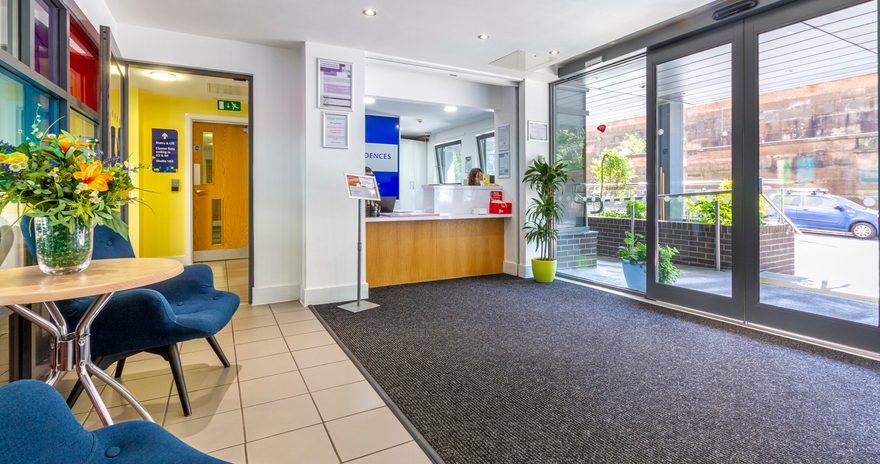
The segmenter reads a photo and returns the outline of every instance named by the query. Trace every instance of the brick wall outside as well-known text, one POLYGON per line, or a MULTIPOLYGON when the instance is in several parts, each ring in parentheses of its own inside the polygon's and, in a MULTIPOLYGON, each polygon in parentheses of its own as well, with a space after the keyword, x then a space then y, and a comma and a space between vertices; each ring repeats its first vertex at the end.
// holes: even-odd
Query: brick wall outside
MULTIPOLYGON (((709 268, 715 268, 715 225, 685 222, 670 222, 662 221, 660 225, 660 244, 676 247, 680 252, 672 260, 677 264, 709 268)), ((794 271, 794 233, 788 225, 769 225, 761 227, 761 270, 792 275, 794 271)), ((622 245, 626 232, 630 230, 630 220, 623 218, 590 217, 588 221, 589 229, 596 232, 596 251, 598 256, 615 257, 618 249, 622 245)), ((732 269, 732 231, 730 226, 722 226, 721 235, 721 247, 722 269, 732 269)), ((635 233, 645 235, 645 220, 635 220, 635 233)))
POLYGON ((560 229, 557 241, 557 265, 559 270, 568 270, 594 266, 596 262, 597 250, 597 242, 598 232, 592 231, 585 227, 560 229))

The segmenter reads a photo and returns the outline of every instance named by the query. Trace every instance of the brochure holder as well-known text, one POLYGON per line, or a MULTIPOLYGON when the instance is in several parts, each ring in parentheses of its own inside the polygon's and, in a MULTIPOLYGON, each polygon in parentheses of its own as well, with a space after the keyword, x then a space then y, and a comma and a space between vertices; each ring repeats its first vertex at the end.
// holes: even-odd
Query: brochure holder
POLYGON ((381 306, 361 298, 362 276, 362 260, 363 244, 361 222, 363 215, 362 201, 366 200, 371 201, 380 201, 379 191, 375 177, 370 175, 351 174, 345 173, 346 183, 349 198, 357 200, 358 204, 357 228, 358 232, 357 251, 357 280, 356 301, 338 306, 340 308, 352 312, 358 312, 381 306))

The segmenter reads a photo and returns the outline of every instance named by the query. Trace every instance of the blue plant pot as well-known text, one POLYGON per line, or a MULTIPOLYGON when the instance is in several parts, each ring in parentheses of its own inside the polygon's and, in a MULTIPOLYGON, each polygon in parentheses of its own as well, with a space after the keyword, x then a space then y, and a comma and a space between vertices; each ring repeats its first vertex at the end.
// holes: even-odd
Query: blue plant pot
POLYGON ((641 292, 646 292, 646 269, 644 264, 633 264, 627 261, 622 261, 623 272, 626 282, 628 288, 641 292))

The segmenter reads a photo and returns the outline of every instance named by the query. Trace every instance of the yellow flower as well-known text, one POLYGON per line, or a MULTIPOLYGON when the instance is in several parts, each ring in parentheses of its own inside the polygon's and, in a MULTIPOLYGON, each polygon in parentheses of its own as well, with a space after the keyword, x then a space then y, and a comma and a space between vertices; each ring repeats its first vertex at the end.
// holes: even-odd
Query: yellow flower
POLYGON ((81 172, 74 173, 74 178, 78 179, 88 186, 89 189, 101 192, 108 190, 107 182, 113 179, 113 174, 105 172, 103 172, 103 165, 101 161, 94 161, 93 163, 87 166, 81 162, 77 162, 81 172))
POLYGON ((15 152, 8 155, 0 155, 0 164, 5 164, 10 165, 16 163, 28 163, 28 157, 23 153, 15 152))

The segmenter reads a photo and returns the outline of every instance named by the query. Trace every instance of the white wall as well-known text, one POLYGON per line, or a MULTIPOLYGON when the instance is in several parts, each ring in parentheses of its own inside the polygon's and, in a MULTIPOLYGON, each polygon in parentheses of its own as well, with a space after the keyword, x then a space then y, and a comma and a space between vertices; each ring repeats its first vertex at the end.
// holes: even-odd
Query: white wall
MULTIPOLYGON (((243 73, 253 75, 253 115, 252 128, 254 139, 254 209, 254 304, 292 300, 300 297, 302 250, 301 241, 303 173, 297 160, 302 159, 302 146, 297 131, 301 131, 299 118, 303 116, 294 109, 302 107, 304 93, 298 83, 302 78, 302 51, 257 45, 121 24, 114 34, 125 59, 243 73)), ((101 21, 90 18, 97 26, 101 21)))
POLYGON ((512 203, 513 218, 505 221, 505 247, 504 272, 513 275, 519 275, 519 260, 521 256, 522 230, 522 220, 520 194, 520 183, 522 168, 520 162, 520 149, 517 142, 519 132, 517 119, 518 105, 517 100, 518 96, 517 87, 496 87, 493 97, 494 121, 496 133, 496 152, 498 143, 497 128, 506 125, 510 125, 510 142, 511 172, 509 178, 501 178, 496 176, 496 183, 502 185, 504 193, 504 200, 512 203))
MULTIPOLYGON (((520 178, 527 167, 535 159, 542 156, 544 160, 549 160, 550 147, 548 142, 528 142, 525 132, 527 121, 549 122, 549 87, 548 83, 531 80, 526 80, 520 85, 519 92, 520 98, 519 125, 522 135, 519 139, 520 149, 519 161, 520 171, 520 178)), ((531 264, 531 259, 537 256, 536 247, 521 240, 520 247, 520 255, 518 275, 522 277, 532 277, 531 264)), ((520 189, 520 216, 525 218, 525 212, 533 193, 524 186, 520 189)))
POLYGON ((448 105, 466 106, 484 109, 490 109, 493 102, 493 90, 496 86, 473 82, 460 78, 445 77, 434 74, 405 70, 398 67, 369 63, 366 76, 365 94, 371 96, 448 105))
POLYGON ((437 161, 435 153, 435 147, 441 144, 458 140, 462 141, 462 152, 463 157, 471 156, 473 160, 472 163, 474 167, 480 167, 478 150, 476 138, 478 136, 494 130, 494 116, 488 114, 487 118, 432 134, 430 141, 427 145, 427 150, 426 155, 428 170, 428 174, 427 178, 429 183, 440 183, 439 176, 437 169, 437 161))
MULTIPOLYGON (((305 149, 299 171, 303 172, 302 194, 305 199, 303 210, 303 284, 300 299, 305 305, 354 300, 356 293, 356 260, 358 223, 364 229, 363 215, 357 215, 357 202, 348 198, 344 181, 344 173, 363 173, 365 166, 365 116, 363 98, 364 97, 364 51, 310 43, 305 43, 300 67, 304 70, 305 82, 303 93, 305 97, 304 104, 299 110, 303 112, 305 149), (322 148, 321 132, 322 112, 317 106, 317 73, 316 64, 318 57, 349 62, 353 64, 353 108, 349 122, 350 146, 346 150, 322 148)), ((362 265, 362 278, 365 282, 365 261, 362 265)))

